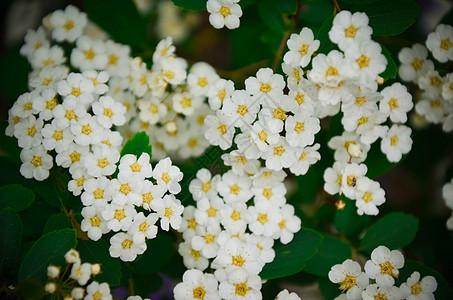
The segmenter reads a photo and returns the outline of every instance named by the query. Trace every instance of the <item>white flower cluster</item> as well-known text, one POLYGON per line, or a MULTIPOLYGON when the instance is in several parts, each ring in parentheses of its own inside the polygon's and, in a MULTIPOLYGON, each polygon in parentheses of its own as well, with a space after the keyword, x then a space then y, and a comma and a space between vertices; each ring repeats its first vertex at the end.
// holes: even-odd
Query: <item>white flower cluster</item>
POLYGON ((64 256, 67 264, 64 271, 60 273, 61 266, 49 265, 47 269, 47 275, 49 279, 45 286, 46 293, 60 295, 63 299, 86 300, 100 299, 105 300, 111 300, 112 298, 109 285, 106 283, 99 283, 93 280, 89 285, 88 283, 93 275, 94 277, 101 272, 101 265, 99 264, 82 263, 79 252, 74 249, 70 249, 64 256), (68 278, 65 277, 69 274, 68 278))
POLYGON ((435 124, 441 124, 444 131, 450 133, 453 129, 453 73, 444 73, 440 70, 436 70, 433 61, 428 58, 428 49, 434 58, 441 63, 446 63, 453 60, 453 28, 451 25, 439 24, 434 31, 427 36, 426 45, 416 44, 409 48, 404 48, 400 51, 398 56, 401 63, 399 70, 399 75, 403 81, 415 83, 422 92, 420 99, 415 106, 416 113, 423 117, 427 122, 435 124))
POLYGON ((206 6, 209 13, 209 21, 214 28, 219 29, 225 27, 229 29, 235 29, 239 27, 240 23, 240 18, 242 15, 242 10, 239 4, 240 0, 207 0, 206 6))
POLYGON ((400 251, 396 250, 390 251, 386 246, 378 246, 371 254, 371 259, 366 262, 364 266, 365 272, 363 272, 359 263, 350 259, 345 260, 342 264, 338 264, 333 266, 328 274, 329 280, 340 285, 339 289, 344 293, 335 299, 364 300, 384 299, 391 300, 400 300, 404 299, 411 300, 434 299, 434 293, 437 288, 437 282, 433 276, 427 276, 420 279, 420 272, 415 272, 399 287, 395 286, 395 280, 399 275, 399 271, 404 265, 404 257, 400 251))
POLYGON ((130 99, 128 115, 131 119, 127 127, 122 127, 126 136, 139 131, 146 131, 152 140, 153 152, 153 159, 160 159, 168 156, 184 159, 202 154, 210 146, 203 134, 203 126, 205 117, 213 112, 205 101, 214 87, 217 81, 221 80, 212 66, 204 62, 199 62, 192 65, 188 73, 186 60, 175 55, 175 48, 170 37, 159 42, 152 57, 153 63, 151 70, 147 69, 146 63, 142 62, 139 57, 132 60, 129 78, 125 83, 130 82, 128 87, 123 86, 119 89, 123 99, 130 99), (138 99, 134 105, 135 97, 138 99))
MULTIPOLYGON (((194 295, 206 295, 207 299, 261 299, 261 279, 258 275, 266 263, 272 262, 275 256, 273 248, 274 240, 279 239, 285 245, 293 239, 293 234, 301 229, 301 221, 294 213, 294 207, 285 202, 286 189, 283 181, 286 175, 283 171, 275 171, 257 166, 251 167, 247 170, 254 170, 253 175, 246 175, 244 167, 236 167, 222 175, 213 175, 206 169, 202 169, 197 172, 197 177, 189 184, 189 189, 196 202, 196 207, 190 205, 185 209, 180 230, 184 240, 179 246, 179 252, 183 258, 184 264, 189 270, 183 275, 183 282, 174 287, 175 299, 199 299, 194 295), (214 270, 214 274, 202 273, 209 267, 214 270)), ((238 158, 237 163, 244 160, 238 158)))
POLYGON ((287 84, 282 75, 273 73, 271 68, 262 68, 257 72, 256 77, 250 77, 245 80, 245 90, 235 90, 233 84, 229 85, 225 84, 223 98, 215 101, 210 101, 211 108, 218 109, 215 116, 208 116, 205 121, 205 136, 212 145, 218 145, 224 150, 231 147, 233 139, 238 148, 229 154, 234 157, 240 157, 249 164, 256 164, 260 158, 265 160, 266 167, 275 171, 279 171, 283 168, 289 168, 290 172, 299 175, 305 174, 310 166, 320 160, 319 144, 314 144, 315 134, 320 131, 320 123, 319 116, 315 111, 315 100, 316 88, 310 81, 300 78, 301 71, 300 66, 308 65, 312 54, 319 46, 319 41, 314 40, 313 33, 309 28, 303 28, 300 34, 293 34, 288 42, 290 51, 285 54, 283 69, 292 74, 296 71, 298 78, 297 82, 290 76, 287 84), (284 90, 287 85, 290 93, 285 94, 284 90), (240 132, 234 137, 237 128, 240 132))
POLYGON ((330 40, 337 45, 343 52, 334 49, 326 55, 321 54, 313 59, 313 69, 308 72, 308 78, 319 85, 318 98, 321 105, 329 108, 327 114, 336 114, 340 109, 343 114, 341 121, 345 131, 339 136, 335 136, 328 142, 328 146, 335 151, 334 155, 335 161, 333 167, 327 169, 324 174, 325 183, 324 188, 326 192, 333 195, 337 193, 343 194, 350 199, 355 200, 358 214, 378 215, 377 207, 385 202, 385 193, 378 183, 366 177, 367 167, 364 163, 372 144, 381 138, 380 148, 390 162, 399 162, 404 154, 408 153, 412 146, 411 129, 403 124, 407 121, 407 114, 413 107, 412 98, 405 86, 399 83, 395 83, 378 91, 379 74, 386 69, 387 61, 379 44, 371 40, 372 29, 368 25, 368 18, 366 14, 358 12, 352 14, 347 11, 342 11, 335 16, 332 27, 329 33, 330 40), (393 123, 390 128, 385 124, 388 119, 393 123))
POLYGON ((110 179, 105 176, 100 176, 88 179, 83 183, 84 191, 80 197, 84 206, 81 212, 83 219, 81 223, 81 230, 87 233, 88 237, 96 242, 102 235, 112 231, 117 233, 111 237, 109 250, 112 257, 118 257, 124 261, 133 261, 138 254, 143 254, 147 247, 146 240, 156 238, 158 228, 155 224, 160 218, 160 225, 162 229, 168 231, 170 226, 174 229, 179 229, 181 222, 181 215, 184 209, 179 200, 175 198, 175 194, 179 193, 181 189, 179 182, 183 176, 178 167, 172 165, 170 158, 166 158, 158 162, 153 169, 150 163, 150 156, 144 152, 139 158, 131 154, 127 154, 122 157, 119 164, 119 172, 116 178, 110 179), (153 213, 146 214, 139 208, 153 213), (150 180, 151 176, 155 180, 150 180))
MULTIPOLYGON (((442 191, 442 195, 445 202, 446 206, 452 210, 453 210, 453 177, 450 182, 448 182, 443 186, 442 191)), ((453 230, 453 211, 450 217, 447 221, 446 225, 449 230, 453 230)))

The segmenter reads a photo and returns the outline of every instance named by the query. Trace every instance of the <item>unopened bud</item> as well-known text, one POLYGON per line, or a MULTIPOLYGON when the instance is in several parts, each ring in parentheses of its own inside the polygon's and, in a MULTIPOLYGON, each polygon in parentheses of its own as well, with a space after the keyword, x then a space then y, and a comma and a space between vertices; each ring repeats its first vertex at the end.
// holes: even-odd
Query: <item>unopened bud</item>
POLYGON ((359 145, 351 143, 348 147, 348 149, 347 150, 349 155, 354 158, 359 158, 362 152, 359 145))
POLYGON ((71 295, 74 300, 78 300, 83 299, 84 295, 84 289, 80 287, 76 287, 71 291, 71 295))
POLYGON ((169 133, 172 133, 176 131, 177 131, 178 128, 177 127, 176 123, 172 121, 170 121, 165 124, 166 131, 169 133))
POLYGON ((101 272, 101 266, 98 262, 97 264, 92 264, 91 267, 91 271, 92 275, 96 276, 98 274, 101 272))
POLYGON ((378 76, 376 80, 376 82, 380 85, 382 85, 384 82, 384 78, 383 78, 379 76, 378 76))
POLYGON ((337 200, 335 203, 335 207, 336 205, 337 210, 343 210, 345 208, 346 204, 342 199, 337 200))
POLYGON ((57 278, 59 276, 60 270, 60 266, 56 266, 51 264, 51 265, 48 266, 47 271, 47 276, 50 278, 57 278))
POLYGON ((74 249, 70 249, 65 255, 66 262, 72 264, 78 262, 76 261, 80 261, 80 256, 78 251, 74 249))
POLYGON ((56 284, 53 282, 49 282, 45 285, 45 289, 44 287, 46 293, 53 294, 56 290, 56 284))

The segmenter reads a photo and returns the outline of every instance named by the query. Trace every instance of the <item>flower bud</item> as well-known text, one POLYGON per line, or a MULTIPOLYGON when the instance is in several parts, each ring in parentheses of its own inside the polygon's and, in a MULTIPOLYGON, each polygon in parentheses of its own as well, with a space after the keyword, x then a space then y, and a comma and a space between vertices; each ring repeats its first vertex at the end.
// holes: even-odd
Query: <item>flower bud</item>
POLYGON ((45 292, 51 294, 55 292, 56 290, 56 284, 53 282, 48 282, 45 286, 45 292))
POLYGON ((74 249, 70 249, 65 255, 66 262, 72 264, 77 262, 80 261, 80 256, 78 251, 74 249))
POLYGON ((98 264, 92 264, 91 267, 91 272, 93 276, 95 276, 101 272, 101 264, 97 263, 98 264))
POLYGON ((71 291, 71 295, 74 300, 79 300, 83 298, 84 296, 84 289, 80 287, 76 287, 71 291))
POLYGON ((354 158, 359 158, 362 152, 359 145, 351 143, 348 148, 347 150, 349 155, 354 158))
POLYGON ((50 278, 57 278, 59 276, 60 272, 60 266, 56 266, 51 264, 51 265, 48 266, 47 271, 47 276, 50 278))

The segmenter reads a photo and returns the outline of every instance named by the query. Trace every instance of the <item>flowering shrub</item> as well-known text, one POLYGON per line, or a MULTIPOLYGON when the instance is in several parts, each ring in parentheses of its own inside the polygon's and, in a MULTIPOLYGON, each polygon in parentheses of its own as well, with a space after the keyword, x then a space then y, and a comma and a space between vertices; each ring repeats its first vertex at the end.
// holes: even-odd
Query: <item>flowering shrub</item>
POLYGON ((451 135, 453 124, 453 28, 447 16, 423 38, 414 34, 421 7, 413 0, 394 1, 200 0, 84 0, 39 16, 39 25, 24 32, 20 48, 11 48, 0 63, 0 86, 5 96, 0 152, 0 159, 5 170, 0 177, 0 238, 2 295, 35 299, 324 299, 453 299, 451 283, 453 215, 444 213, 446 206, 453 210, 451 135))

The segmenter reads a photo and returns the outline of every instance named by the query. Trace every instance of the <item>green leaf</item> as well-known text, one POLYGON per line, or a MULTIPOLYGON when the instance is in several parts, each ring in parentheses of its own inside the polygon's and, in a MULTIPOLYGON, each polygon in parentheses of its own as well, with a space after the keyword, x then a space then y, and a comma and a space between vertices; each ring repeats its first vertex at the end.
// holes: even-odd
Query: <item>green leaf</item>
POLYGON ((277 9, 280 12, 284 14, 291 15, 296 14, 297 8, 298 7, 297 0, 273 0, 273 4, 277 9))
POLYGON ((321 276, 327 276, 328 273, 333 265, 340 264, 347 259, 351 257, 351 246, 348 244, 336 238, 326 234, 323 235, 323 240, 318 252, 311 260, 307 262, 307 265, 304 269, 304 271, 313 274, 321 276))
POLYGON ((8 267, 15 262, 21 246, 22 236, 22 224, 19 217, 12 208, 7 208, 0 211, 0 217, 0 270, 3 270, 8 267))
POLYGON ((325 19, 320 28, 316 37, 316 39, 320 41, 320 46, 316 52, 318 53, 322 53, 326 54, 336 47, 334 46, 335 45, 331 42, 328 33, 332 26, 334 17, 333 14, 331 15, 325 19))
POLYGON ((0 210, 8 207, 13 209, 15 212, 19 212, 29 207, 35 199, 35 195, 32 190, 19 184, 13 184, 0 187, 0 210))
POLYGON ((282 17, 281 13, 275 9, 273 5, 267 1, 261 1, 257 3, 258 7, 258 13, 264 24, 266 24, 268 28, 278 33, 283 33, 285 29, 285 24, 282 17))
POLYGON ((396 78, 397 72, 397 66, 395 62, 387 48, 381 44, 380 45, 382 48, 382 53, 386 58, 388 63, 385 71, 380 74, 381 77, 385 79, 392 78, 396 78))
POLYGON ((414 238, 418 230, 418 220, 414 216, 405 214, 401 212, 397 212, 395 213, 391 213, 381 218, 371 226, 362 239, 360 245, 360 250, 370 253, 377 247, 381 245, 388 247, 390 249, 398 249, 406 246, 410 244, 414 238))
POLYGON ((46 180, 38 182, 39 181, 32 181, 33 188, 37 193, 43 201, 52 206, 59 209, 66 206, 70 195, 70 193, 67 188, 68 184, 70 180, 69 176, 60 169, 56 169, 51 172, 50 176, 46 180))
POLYGON ((33 279, 40 281, 41 283, 45 283, 47 279, 47 275, 46 270, 49 264, 51 264, 63 266, 65 263, 64 254, 76 245, 76 231, 71 229, 64 229, 60 231, 54 231, 42 236, 32 247, 25 257, 19 269, 18 280, 33 279))
POLYGON ((308 229, 302 229, 297 233, 295 234, 293 240, 289 243, 285 245, 277 243, 273 246, 276 253, 275 259, 264 267, 260 274, 262 279, 270 279, 279 278, 295 274, 303 270, 306 265, 306 262, 316 255, 321 244, 322 240, 322 236, 316 231, 308 229))
MULTIPOLYGON (((332 1, 328 0, 303 0, 302 5, 300 17, 300 22, 303 26, 307 26, 307 24, 311 24, 319 26, 319 25, 324 24, 326 19, 333 16, 334 11, 334 7, 332 1)), ((330 21, 330 28, 332 24, 330 21)))
POLYGON ((84 0, 84 7, 90 19, 110 34, 111 37, 117 42, 130 45, 140 51, 146 48, 146 43, 147 19, 142 16, 138 13, 137 9, 132 0, 117 0, 113 1, 109 0, 84 0))
POLYGON ((260 39, 264 44, 268 45, 269 48, 271 52, 275 54, 277 51, 279 47, 282 37, 282 33, 277 33, 273 31, 269 30, 267 30, 261 33, 260 39))
POLYGON ((58 213, 57 209, 52 208, 47 205, 39 204, 35 202, 30 207, 23 211, 19 213, 23 226, 23 235, 27 237, 41 235, 48 219, 54 214, 58 213))
POLYGON ((151 160, 152 150, 151 146, 149 143, 149 137, 144 131, 136 133, 129 141, 128 140, 122 149, 121 152, 121 156, 124 156, 126 154, 132 154, 137 156, 137 158, 143 153, 148 153, 151 160))
POLYGON ((44 296, 44 290, 43 285, 39 281, 33 280, 24 280, 19 282, 17 287, 17 291, 19 291, 21 295, 27 299, 42 299, 44 296))
POLYGON ((436 280, 438 285, 437 289, 434 293, 435 299, 453 299, 453 291, 451 287, 443 276, 434 270, 425 265, 422 264, 416 261, 410 260, 406 260, 404 266, 400 271, 398 278, 396 279, 396 283, 398 286, 409 278, 412 273, 416 271, 420 273, 420 279, 426 276, 433 276, 436 280))
POLYGON ((355 202, 343 196, 343 200, 347 206, 342 210, 337 210, 334 220, 335 228, 336 226, 337 231, 348 236, 354 236, 354 235, 358 236, 362 231, 369 223, 371 219, 371 217, 367 215, 360 216, 357 214, 357 210, 355 202))
POLYGON ((172 238, 168 235, 159 234, 156 238, 152 239, 147 242, 147 249, 144 254, 137 257, 137 260, 133 264, 133 269, 134 274, 150 274, 155 272, 159 270, 167 263, 172 259, 175 253, 174 242, 172 238))
POLYGON ((132 277, 134 288, 136 294, 142 296, 143 298, 148 297, 151 293, 155 292, 161 288, 163 284, 163 281, 161 277, 156 273, 151 273, 153 274, 141 275, 133 275, 132 277))
POLYGON ((326 277, 319 277, 318 279, 319 289, 322 295, 325 300, 330 300, 334 299, 341 294, 341 290, 339 289, 339 285, 332 282, 326 277))
POLYGON ((352 11, 359 12, 365 12, 369 18, 369 25, 372 27, 374 36, 391 36, 399 34, 403 32, 414 23, 419 14, 420 6, 413 0, 402 0, 398 1, 390 0, 384 0, 372 3, 368 3, 355 5, 352 9, 352 11))
POLYGON ((52 231, 59 230, 67 228, 71 228, 71 223, 67 216, 65 214, 59 213, 61 214, 57 214, 53 215, 48 219, 44 228, 43 235, 52 231))
POLYGON ((253 22, 255 23, 248 22, 246 18, 241 24, 239 28, 230 32, 231 36, 231 50, 233 66, 235 68, 240 68, 264 59, 268 59, 271 54, 268 50, 267 45, 261 41, 260 37, 262 33, 268 30, 264 24, 260 22, 253 22), (260 52, 256 50, 260 48, 260 52))
POLYGON ((7 108, 11 107, 14 102, 20 95, 28 91, 28 84, 27 86, 29 72, 31 72, 31 68, 26 58, 20 55, 18 47, 9 50, 2 58, 0 62, 0 88, 2 92, 7 98, 9 100, 8 103, 7 108))
POLYGON ((242 9, 244 9, 255 3, 258 0, 241 0, 238 4, 240 5, 242 9))
POLYGON ((208 2, 205 0, 171 0, 175 5, 180 7, 183 9, 193 11, 207 10, 206 3, 208 2))
POLYGON ((79 240, 78 243, 77 248, 80 252, 81 258, 83 262, 96 263, 101 263, 101 273, 95 276, 95 280, 101 282, 107 282, 112 287, 119 286, 120 284, 122 275, 121 270, 121 266, 119 260, 111 257, 109 251, 109 245, 105 240, 101 239, 97 241, 87 240, 79 240))

